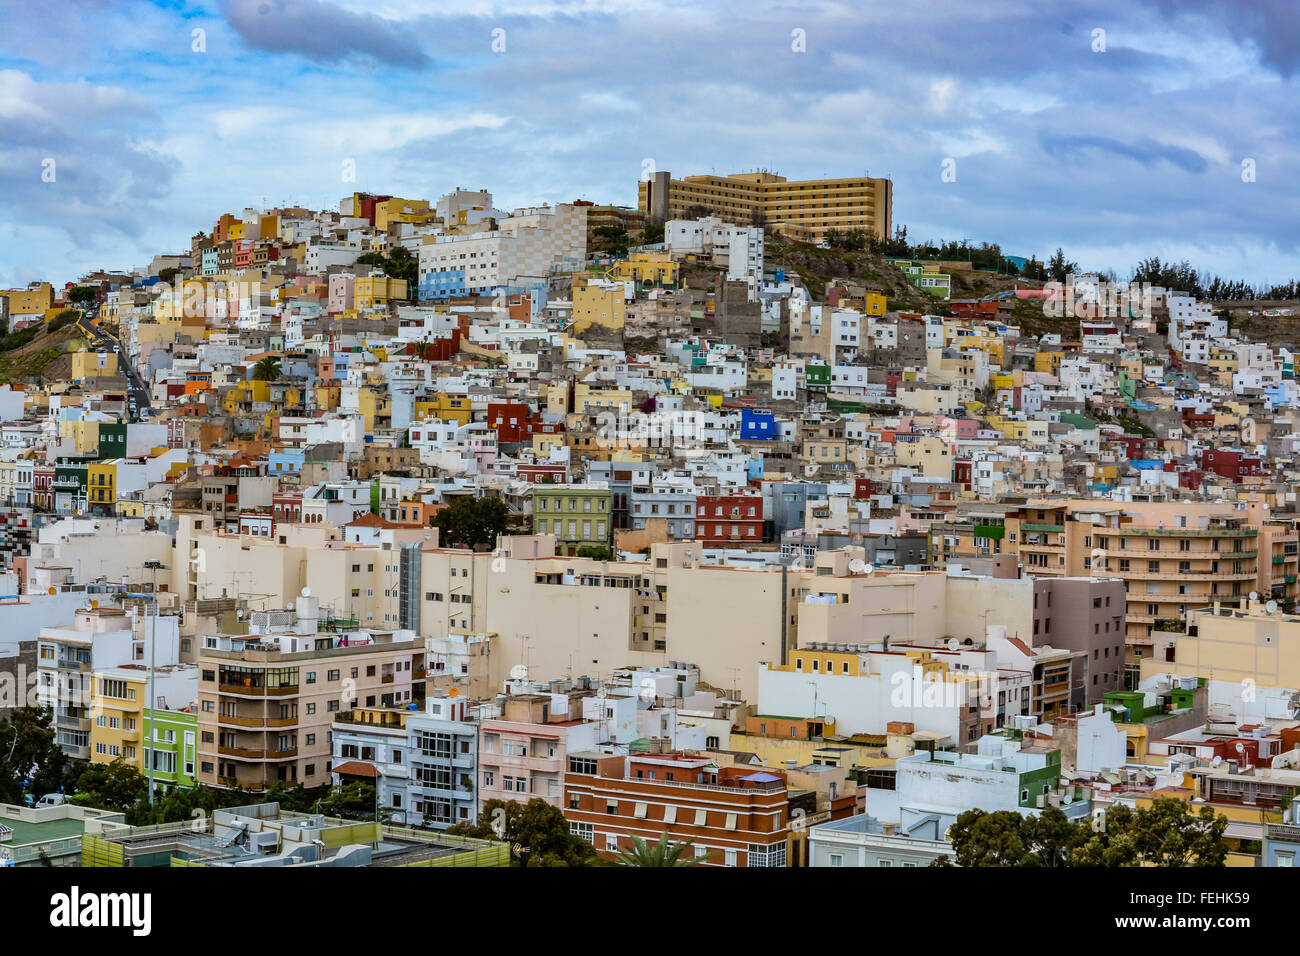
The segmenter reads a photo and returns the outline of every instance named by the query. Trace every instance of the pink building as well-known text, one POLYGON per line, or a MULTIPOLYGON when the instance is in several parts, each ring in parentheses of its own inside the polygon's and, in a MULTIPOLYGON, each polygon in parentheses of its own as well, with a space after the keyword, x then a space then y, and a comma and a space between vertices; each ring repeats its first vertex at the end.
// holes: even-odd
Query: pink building
POLYGON ((332 314, 336 314, 354 308, 354 295, 355 277, 350 274, 334 274, 329 277, 328 312, 332 314))
POLYGON ((502 699, 502 717, 482 720, 479 730, 479 804, 492 799, 525 802, 538 798, 557 808, 564 808, 564 776, 568 769, 568 754, 593 750, 599 742, 599 722, 569 718, 570 697, 563 694, 511 694, 502 699))

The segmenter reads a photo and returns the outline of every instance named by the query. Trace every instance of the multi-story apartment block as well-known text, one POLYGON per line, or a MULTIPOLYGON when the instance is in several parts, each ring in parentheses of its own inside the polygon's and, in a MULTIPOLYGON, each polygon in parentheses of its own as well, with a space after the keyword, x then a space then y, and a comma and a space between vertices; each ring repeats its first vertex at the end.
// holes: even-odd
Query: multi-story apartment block
POLYGON ((1271 520, 1269 505, 1259 502, 1226 503, 1164 500, 1127 505, 1091 501, 1045 499, 1018 506, 980 506, 981 514, 963 522, 938 522, 930 527, 932 563, 994 558, 998 554, 1017 554, 1027 574, 1038 576, 1102 576, 1123 579, 1127 594, 1127 682, 1132 687, 1144 660, 1173 658, 1173 635, 1182 631, 1189 611, 1221 602, 1240 601, 1253 592, 1292 606, 1298 593, 1296 531, 1271 520))
POLYGON ((892 181, 881 178, 861 178, 791 181, 767 171, 723 176, 705 175, 674 179, 666 172, 656 172, 638 183, 638 206, 654 222, 664 223, 671 219, 695 218, 692 214, 714 214, 731 222, 745 224, 764 224, 775 230, 806 240, 821 241, 830 231, 845 232, 858 228, 883 239, 892 235, 892 181))
POLYGON ((371 783, 376 789, 376 806, 384 808, 394 824, 442 829, 477 819, 477 772, 478 724, 470 712, 470 701, 453 690, 450 695, 429 697, 424 710, 385 708, 358 708, 335 717, 332 730, 334 783, 339 784, 354 780, 371 783))
POLYGON ((735 494, 731 495, 707 495, 696 498, 695 523, 695 537, 708 545, 743 544, 747 545, 760 544, 764 539, 764 503, 761 494, 735 494))
POLYGON ((549 534, 555 537, 557 553, 575 554, 579 547, 608 547, 612 537, 611 496, 608 486, 602 483, 536 485, 532 493, 533 533, 544 535, 549 534))
POLYGON ((499 698, 500 716, 483 718, 479 726, 479 759, 478 790, 480 803, 493 799, 525 802, 538 798, 558 808, 564 806, 564 786, 568 755, 572 753, 594 751, 604 735, 605 726, 602 722, 573 716, 574 701, 566 694, 512 693, 499 698))
POLYGON ((691 842, 697 863, 709 866, 784 867, 787 863, 787 840, 789 833, 789 800, 785 774, 746 766, 719 767, 709 756, 684 753, 644 754, 606 756, 595 753, 571 755, 565 779, 566 798, 564 811, 572 833, 592 843, 600 857, 611 859, 632 846, 634 836, 653 844, 665 833, 672 843, 691 842))
POLYGON ((263 791, 277 781, 315 787, 330 780, 333 755, 329 737, 335 715, 355 707, 398 707, 424 699, 427 657, 423 641, 410 631, 321 631, 318 598, 300 595, 293 611, 254 612, 246 635, 205 636, 199 655, 199 782, 209 786, 236 786, 263 791))

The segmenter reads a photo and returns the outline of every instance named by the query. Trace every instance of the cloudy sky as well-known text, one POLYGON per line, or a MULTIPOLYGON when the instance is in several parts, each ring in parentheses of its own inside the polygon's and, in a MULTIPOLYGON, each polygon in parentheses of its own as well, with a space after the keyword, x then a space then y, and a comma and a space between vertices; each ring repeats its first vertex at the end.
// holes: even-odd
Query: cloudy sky
POLYGON ((1128 273, 1142 256, 1188 259, 1204 271, 1261 284, 1299 276, 1300 204, 1300 23, 1289 0, 1150 0, 902 3, 631 0, 204 0, 45 0, 0 0, 0 286, 46 278, 62 283, 91 268, 132 268, 161 251, 178 251, 223 212, 289 203, 331 208, 355 189, 432 199, 455 186, 490 189, 500 207, 583 199, 634 205, 637 181, 649 165, 680 175, 767 168, 794 179, 884 174, 895 183, 894 219, 914 237, 999 242, 1007 253, 1046 257, 1058 244, 1085 267, 1128 273), (356 182, 343 181, 350 160, 356 182))

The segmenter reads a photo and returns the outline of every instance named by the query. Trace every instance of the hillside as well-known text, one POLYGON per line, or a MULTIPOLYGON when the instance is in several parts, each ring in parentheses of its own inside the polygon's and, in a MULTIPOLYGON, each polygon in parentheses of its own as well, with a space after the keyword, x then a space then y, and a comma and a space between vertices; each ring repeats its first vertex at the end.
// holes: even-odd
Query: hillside
MULTIPOLYGON (((934 314, 946 314, 946 304, 909 284, 904 272, 877 254, 836 249, 822 249, 813 244, 790 241, 779 236, 768 237, 765 253, 765 264, 768 269, 783 269, 800 277, 816 300, 823 298, 828 284, 833 279, 852 279, 880 289, 888 298, 890 311, 916 310, 934 314)), ((951 298, 955 299, 978 298, 1015 289, 1015 278, 986 272, 953 270, 949 273, 952 278, 951 298)), ((1026 333, 1036 335, 1046 332, 1067 332, 1077 329, 1077 323, 1045 316, 1039 303, 1032 300, 1017 300, 1013 308, 1013 317, 1026 333)))
POLYGON ((85 340, 75 324, 69 324, 54 332, 40 331, 30 337, 21 332, 0 337, 0 384, 29 382, 34 379, 43 382, 66 380, 72 375, 71 353, 85 348, 85 340))

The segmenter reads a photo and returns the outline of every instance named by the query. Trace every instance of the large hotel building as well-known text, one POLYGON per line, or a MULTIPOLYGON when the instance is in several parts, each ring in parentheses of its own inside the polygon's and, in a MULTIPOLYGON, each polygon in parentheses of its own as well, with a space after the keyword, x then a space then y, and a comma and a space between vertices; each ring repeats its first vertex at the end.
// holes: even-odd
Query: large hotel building
POLYGON ((669 172, 656 172, 638 184, 638 205, 651 221, 661 223, 678 218, 690 218, 689 212, 701 210, 740 225, 763 223, 781 234, 808 241, 820 241, 831 229, 841 233, 860 228, 880 238, 888 238, 892 229, 892 183, 889 179, 861 177, 802 181, 791 181, 767 171, 724 176, 707 175, 673 179, 669 172))

